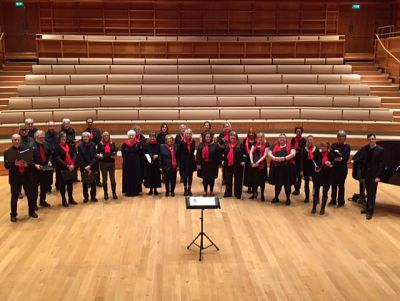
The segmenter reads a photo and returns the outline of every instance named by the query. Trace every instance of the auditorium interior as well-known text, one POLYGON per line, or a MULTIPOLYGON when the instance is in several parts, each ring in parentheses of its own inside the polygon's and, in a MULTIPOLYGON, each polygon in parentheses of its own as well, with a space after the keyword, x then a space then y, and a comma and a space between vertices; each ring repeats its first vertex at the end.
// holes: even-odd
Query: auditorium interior
MULTIPOLYGON (((400 0, 263 0, 0 0, 0 197, 0 300, 369 300, 400 300, 400 0), (18 201, 18 223, 10 223, 10 197, 9 172, 4 165, 4 154, 11 146, 11 138, 28 119, 32 119, 36 128, 46 131, 48 121, 54 121, 58 130, 64 118, 69 118, 78 138, 86 128, 86 119, 92 118, 97 129, 109 132, 114 143, 120 147, 135 124, 147 138, 151 131, 158 132, 162 123, 168 124, 170 134, 177 135, 181 124, 191 127, 196 146, 200 143, 203 123, 209 120, 216 135, 223 131, 224 122, 229 122, 241 141, 246 138, 249 127, 264 133, 269 144, 274 144, 282 132, 292 139, 296 127, 304 128, 304 136, 313 135, 315 144, 336 142, 337 132, 345 129, 352 156, 367 143, 367 134, 374 133, 385 150, 385 163, 390 174, 385 183, 379 183, 374 218, 368 221, 360 213, 361 203, 350 199, 359 189, 358 181, 352 178, 350 170, 346 182, 345 208, 328 207, 325 215, 311 215, 311 205, 303 202, 304 194, 293 196, 291 207, 272 204, 273 186, 266 185, 266 202, 251 199, 244 191, 241 199, 222 197, 224 188, 221 170, 215 185, 215 194, 220 198, 221 208, 204 210, 204 229, 220 249, 205 249, 199 262, 199 249, 187 247, 203 223, 203 210, 187 209, 182 185, 178 180, 175 198, 165 197, 162 187, 159 196, 147 195, 147 191, 134 198, 123 196, 121 185, 123 159, 120 153, 115 157, 118 199, 104 201, 102 189, 97 187, 98 203, 82 204, 82 184, 74 183, 74 196, 79 205, 63 208, 57 190, 46 195, 51 207, 38 210, 39 219, 29 219, 26 198, 18 201)), ((202 195, 201 180, 194 174, 193 195, 202 195)))

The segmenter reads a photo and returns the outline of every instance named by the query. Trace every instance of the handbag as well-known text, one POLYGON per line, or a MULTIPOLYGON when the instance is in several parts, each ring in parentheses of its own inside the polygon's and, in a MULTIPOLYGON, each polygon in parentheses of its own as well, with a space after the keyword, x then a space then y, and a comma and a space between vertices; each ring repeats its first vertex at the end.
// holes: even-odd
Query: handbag
POLYGON ((64 181, 65 182, 67 182, 73 180, 77 177, 77 170, 75 169, 71 171, 67 169, 63 170, 61 170, 61 174, 64 181))
POLYGON ((87 173, 86 171, 82 173, 82 182, 88 184, 92 184, 96 182, 96 172, 87 173))

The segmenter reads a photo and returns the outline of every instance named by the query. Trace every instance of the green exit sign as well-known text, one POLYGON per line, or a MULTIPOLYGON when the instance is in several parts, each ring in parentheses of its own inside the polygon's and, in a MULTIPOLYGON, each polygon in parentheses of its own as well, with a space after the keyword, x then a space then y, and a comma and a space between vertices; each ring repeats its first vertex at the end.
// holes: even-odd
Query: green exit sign
POLYGON ((15 3, 15 7, 20 8, 26 7, 25 6, 25 5, 24 1, 16 1, 15 3))
POLYGON ((361 4, 357 4, 359 3, 355 4, 352 4, 352 9, 355 10, 360 10, 361 8, 361 4))

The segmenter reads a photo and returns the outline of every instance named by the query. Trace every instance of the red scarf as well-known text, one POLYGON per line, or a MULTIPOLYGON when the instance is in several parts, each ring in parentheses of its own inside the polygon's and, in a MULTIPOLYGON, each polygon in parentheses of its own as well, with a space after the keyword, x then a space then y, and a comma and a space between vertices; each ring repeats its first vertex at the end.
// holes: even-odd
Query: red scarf
POLYGON ((64 144, 64 145, 60 143, 59 145, 63 151, 64 151, 66 155, 65 156, 65 162, 67 166, 73 165, 73 161, 71 157, 69 152, 70 150, 70 148, 68 144, 64 144))
MULTIPOLYGON (((257 143, 254 146, 252 154, 253 153, 258 149, 256 148, 260 148, 260 158, 264 156, 266 148, 266 144, 259 145, 261 144, 257 143)), ((263 161, 259 163, 258 169, 260 169, 260 170, 264 168, 265 164, 265 160, 263 160, 263 161)))
POLYGON ((155 141, 151 141, 147 142, 151 145, 153 145, 157 144, 157 140, 153 140, 155 141))
POLYGON ((209 160, 209 144, 207 143, 205 143, 202 149, 202 159, 206 162, 210 161, 209 160))
POLYGON ((134 147, 138 141, 139 140, 135 137, 133 141, 134 142, 130 142, 130 140, 128 140, 128 139, 123 142, 130 148, 134 147))
POLYGON ((42 164, 44 164, 45 163, 47 158, 46 157, 46 156, 43 145, 42 144, 38 144, 39 151, 41 159, 42 164))
POLYGON ((314 160, 314 146, 308 146, 307 149, 307 159, 312 160, 314 160))
MULTIPOLYGON (((19 165, 18 168, 18 170, 21 175, 24 174, 25 168, 25 166, 21 165, 19 165)), ((16 149, 18 153, 20 152, 19 149, 16 149)))
POLYGON ((227 156, 228 166, 233 166, 234 164, 234 149, 237 147, 238 143, 236 142, 235 144, 231 144, 231 143, 228 144, 229 150, 227 156))
POLYGON ((191 152, 191 148, 192 140, 188 141, 184 136, 183 140, 185 144, 186 143, 187 148, 189 155, 191 152))
POLYGON ((301 136, 299 137, 296 136, 295 139, 294 149, 295 147, 296 151, 299 147, 300 142, 302 138, 301 136))
POLYGON ((103 142, 104 144, 104 152, 107 153, 111 153, 111 149, 109 141, 108 143, 103 142))
POLYGON ((329 161, 328 154, 329 156, 329 152, 327 150, 326 152, 322 152, 322 163, 324 166, 326 162, 329 161))
POLYGON ((250 140, 247 136, 245 144, 245 150, 247 154, 249 154, 251 149, 250 146, 250 140))
POLYGON ((230 137, 231 130, 227 131, 225 131, 224 134, 224 138, 222 139, 226 142, 229 141, 229 137, 230 137))
POLYGON ((94 138, 94 131, 93 127, 90 131, 90 139, 93 140, 94 138))
POLYGON ((166 145, 170 152, 171 156, 172 167, 175 169, 177 167, 177 163, 174 150, 174 146, 172 145, 170 146, 166 145))

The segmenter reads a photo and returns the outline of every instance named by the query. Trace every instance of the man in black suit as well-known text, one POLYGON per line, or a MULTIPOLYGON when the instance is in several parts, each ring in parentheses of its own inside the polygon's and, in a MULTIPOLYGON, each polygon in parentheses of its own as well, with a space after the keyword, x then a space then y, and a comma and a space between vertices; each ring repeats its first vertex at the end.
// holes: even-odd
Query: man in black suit
MULTIPOLYGON (((83 132, 88 132, 90 135, 90 142, 92 142, 95 144, 96 148, 96 149, 102 138, 102 134, 100 130, 95 127, 94 124, 93 117, 92 119, 91 117, 86 119, 86 125, 87 127, 85 131, 83 132)), ((96 185, 100 187, 102 187, 102 184, 100 178, 100 173, 97 173, 96 176, 96 185)))
POLYGON ((376 144, 376 135, 372 133, 367 135, 368 145, 364 147, 365 152, 362 152, 362 156, 355 160, 355 162, 361 164, 361 175, 364 180, 365 178, 365 185, 367 193, 367 201, 365 209, 360 212, 365 213, 367 219, 371 219, 373 215, 374 211, 376 198, 377 188, 378 184, 382 178, 384 173, 384 163, 383 159, 384 153, 384 148, 376 144))
POLYGON ((5 168, 9 170, 9 181, 11 192, 11 209, 10 216, 11 222, 17 222, 17 207, 18 197, 23 186, 26 197, 27 196, 29 211, 29 216, 35 218, 39 217, 38 216, 35 211, 35 204, 32 193, 32 169, 33 163, 24 160, 20 160, 16 159, 20 153, 28 150, 29 149, 21 145, 21 137, 18 133, 11 136, 12 141, 12 145, 4 154, 4 162, 5 168))

